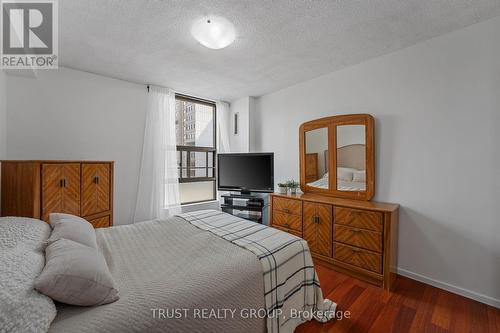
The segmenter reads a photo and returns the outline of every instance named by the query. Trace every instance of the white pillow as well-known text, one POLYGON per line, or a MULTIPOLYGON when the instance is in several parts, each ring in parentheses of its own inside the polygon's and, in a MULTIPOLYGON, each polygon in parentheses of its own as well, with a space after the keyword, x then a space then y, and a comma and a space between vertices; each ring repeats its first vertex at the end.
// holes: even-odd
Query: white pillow
POLYGON ((35 281, 35 289, 47 296, 57 301, 71 305, 88 306, 100 305, 110 303, 119 299, 118 291, 115 285, 104 258, 102 254, 95 249, 67 239, 60 239, 46 247, 46 264, 41 274, 35 281))
POLYGON ((49 222, 51 227, 53 228, 63 220, 69 219, 77 221, 83 221, 88 222, 88 221, 78 216, 72 215, 73 214, 59 213, 50 213, 49 216, 49 222))
POLYGON ((48 215, 50 223, 53 229, 50 237, 48 241, 48 244, 52 243, 60 239, 68 239, 87 246, 97 249, 97 245, 95 231, 92 225, 84 219, 74 215, 59 213, 52 213, 48 215))
POLYGON ((337 179, 345 181, 352 181, 353 179, 353 171, 355 171, 355 169, 340 167, 338 167, 337 170, 337 179))
POLYGON ((353 181, 356 182, 366 182, 366 170, 361 170, 353 173, 353 181))

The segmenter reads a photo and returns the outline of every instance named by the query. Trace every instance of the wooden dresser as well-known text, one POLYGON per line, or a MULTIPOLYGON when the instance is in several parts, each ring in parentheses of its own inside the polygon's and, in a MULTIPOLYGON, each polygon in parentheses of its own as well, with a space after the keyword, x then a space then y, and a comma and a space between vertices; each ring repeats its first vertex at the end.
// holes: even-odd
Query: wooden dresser
POLYGON ((56 212, 67 213, 83 217, 93 224, 95 228, 108 227, 113 225, 113 175, 114 163, 107 161, 1 161, 1 216, 16 216, 37 218, 48 222, 49 213, 56 212))
POLYGON ((382 287, 389 290, 395 277, 395 269, 397 265, 397 249, 398 215, 399 205, 393 204, 337 198, 315 194, 301 194, 293 195, 271 194, 270 199, 271 206, 270 225, 276 228, 293 234, 303 238, 307 241, 314 260, 339 271, 382 287))

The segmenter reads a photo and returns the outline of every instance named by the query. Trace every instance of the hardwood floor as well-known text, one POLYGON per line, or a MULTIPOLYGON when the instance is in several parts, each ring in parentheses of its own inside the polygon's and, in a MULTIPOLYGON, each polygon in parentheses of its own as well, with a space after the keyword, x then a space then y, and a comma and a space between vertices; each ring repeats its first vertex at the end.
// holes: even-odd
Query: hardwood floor
POLYGON ((339 273, 322 266, 316 265, 324 296, 332 300, 338 304, 337 310, 350 311, 351 315, 349 319, 333 320, 325 324, 321 324, 314 320, 301 325, 296 329, 295 333, 340 332, 394 332, 398 333, 411 332, 475 332, 479 333, 494 332, 500 332, 500 309, 495 308, 449 292, 424 284, 408 278, 399 276, 395 283, 393 291, 389 292, 361 281, 339 273))

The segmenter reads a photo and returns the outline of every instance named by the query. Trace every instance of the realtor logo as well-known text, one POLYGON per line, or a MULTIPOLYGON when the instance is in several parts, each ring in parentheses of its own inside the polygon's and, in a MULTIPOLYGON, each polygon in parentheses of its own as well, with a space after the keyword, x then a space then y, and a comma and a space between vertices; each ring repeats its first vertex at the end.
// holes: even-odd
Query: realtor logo
POLYGON ((1 4, 1 57, 0 68, 19 69, 36 68, 49 69, 58 67, 58 49, 57 0, 43 0, 37 1, 31 0, 3 0, 1 4))

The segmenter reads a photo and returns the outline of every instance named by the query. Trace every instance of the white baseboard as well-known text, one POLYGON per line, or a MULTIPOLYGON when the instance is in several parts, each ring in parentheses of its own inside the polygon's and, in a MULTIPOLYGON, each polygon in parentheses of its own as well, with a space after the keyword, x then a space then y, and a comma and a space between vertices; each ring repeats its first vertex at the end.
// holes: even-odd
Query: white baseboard
POLYGON ((468 290, 457 286, 430 278, 423 275, 412 272, 401 268, 397 268, 397 272, 398 274, 430 285, 465 297, 475 300, 479 302, 487 304, 500 309, 500 300, 492 297, 468 290))

